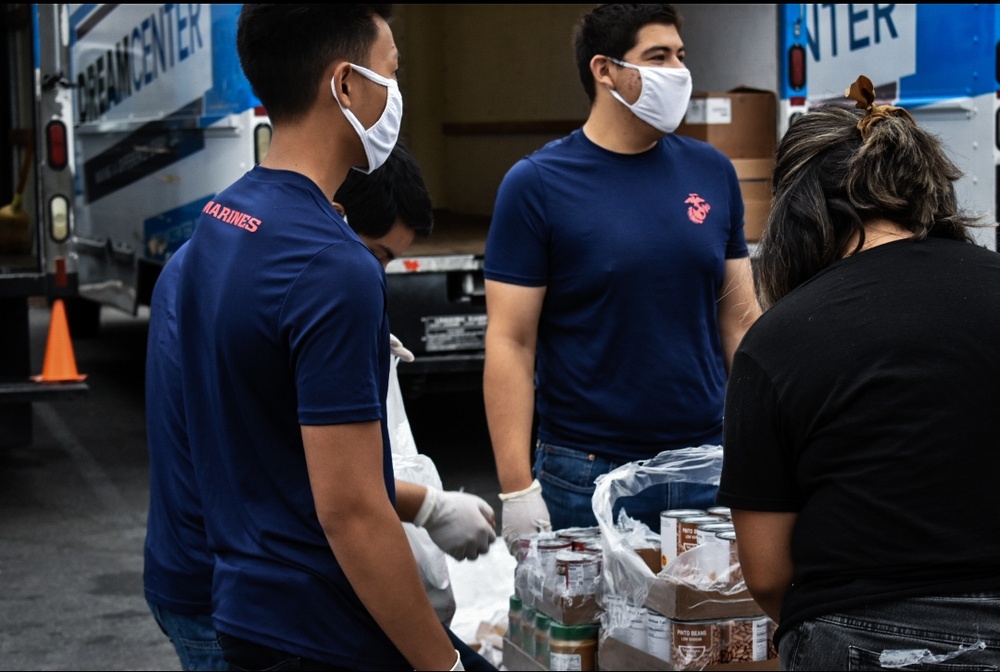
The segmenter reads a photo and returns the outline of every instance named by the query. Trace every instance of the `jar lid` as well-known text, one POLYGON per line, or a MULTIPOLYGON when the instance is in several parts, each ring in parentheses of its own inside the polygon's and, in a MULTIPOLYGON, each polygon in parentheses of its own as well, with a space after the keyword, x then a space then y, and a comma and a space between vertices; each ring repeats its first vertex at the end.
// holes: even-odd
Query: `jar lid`
POLYGON ((551 619, 546 615, 540 612, 537 612, 535 618, 536 628, 545 628, 549 627, 551 619))
POLYGON ((550 629, 550 638, 554 639, 575 641, 582 640, 595 639, 598 634, 599 626, 595 624, 566 625, 556 622, 552 622, 550 629))
POLYGON ((509 599, 510 608, 515 610, 522 609, 523 603, 520 597, 516 595, 511 595, 509 599))

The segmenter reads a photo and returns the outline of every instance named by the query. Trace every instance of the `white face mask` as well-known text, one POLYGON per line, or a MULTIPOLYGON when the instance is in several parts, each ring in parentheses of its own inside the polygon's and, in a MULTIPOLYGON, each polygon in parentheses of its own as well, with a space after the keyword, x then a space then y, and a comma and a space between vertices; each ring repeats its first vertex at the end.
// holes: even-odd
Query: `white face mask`
POLYGON ((365 129, 361 123, 349 109, 344 108, 336 94, 335 82, 330 80, 335 99, 362 142, 368 162, 367 168, 355 166, 356 170, 367 174, 372 172, 384 163, 394 148, 400 132, 403 109, 402 97, 396 81, 382 76, 366 68, 351 63, 353 69, 370 80, 386 87, 388 92, 386 106, 379 120, 370 129, 365 129))
POLYGON ((686 68, 639 66, 608 57, 610 61, 620 66, 637 70, 640 74, 642 88, 638 100, 632 104, 627 103, 616 90, 611 89, 610 94, 627 107, 639 118, 663 133, 672 133, 680 124, 686 114, 692 90, 691 72, 686 68))

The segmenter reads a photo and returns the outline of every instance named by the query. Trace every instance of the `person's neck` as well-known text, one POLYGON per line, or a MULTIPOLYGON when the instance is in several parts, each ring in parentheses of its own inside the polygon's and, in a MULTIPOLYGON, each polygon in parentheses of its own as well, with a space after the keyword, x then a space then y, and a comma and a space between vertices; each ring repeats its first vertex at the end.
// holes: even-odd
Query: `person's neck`
POLYGON ((307 119, 300 122, 275 126, 267 155, 260 165, 265 168, 292 171, 308 177, 321 189, 328 200, 332 201, 354 163, 345 136, 328 127, 323 128, 307 119))
POLYGON ((623 154, 637 154, 647 151, 653 147, 663 138, 663 134, 657 131, 634 115, 631 111, 609 95, 604 96, 600 96, 594 103, 582 130, 589 140, 606 150, 623 154))
MULTIPOLYGON (((879 218, 863 222, 865 239, 859 253, 872 248, 900 240, 912 238, 915 234, 891 220, 879 218)), ((847 256, 851 256, 860 236, 855 235, 849 242, 848 248, 849 252, 847 256)))

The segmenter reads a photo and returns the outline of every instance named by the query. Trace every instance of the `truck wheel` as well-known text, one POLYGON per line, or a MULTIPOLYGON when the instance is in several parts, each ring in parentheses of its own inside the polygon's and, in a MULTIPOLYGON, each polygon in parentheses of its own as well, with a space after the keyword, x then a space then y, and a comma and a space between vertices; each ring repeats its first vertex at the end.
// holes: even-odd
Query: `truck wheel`
POLYGON ((96 337, 100 330, 100 322, 101 304, 81 297, 72 297, 64 300, 68 325, 72 338, 86 339, 96 337))

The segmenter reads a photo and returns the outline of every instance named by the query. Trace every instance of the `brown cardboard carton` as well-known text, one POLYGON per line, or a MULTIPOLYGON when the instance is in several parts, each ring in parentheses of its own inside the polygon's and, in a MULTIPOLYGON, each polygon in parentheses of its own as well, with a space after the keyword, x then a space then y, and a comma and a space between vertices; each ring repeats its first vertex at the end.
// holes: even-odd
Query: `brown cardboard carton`
POLYGON ((733 594, 711 591, 698 590, 687 584, 677 582, 658 576, 654 581, 645 602, 645 606, 671 619, 681 621, 693 621, 758 616, 764 613, 745 588, 733 594))
MULTIPOLYGON (((637 671, 670 670, 678 669, 667 662, 644 651, 637 649, 622 641, 609 637, 599 644, 598 657, 598 669, 608 671, 633 670, 637 671)), ((702 669, 707 670, 779 670, 779 661, 776 657, 768 660, 752 662, 745 661, 722 664, 718 663, 707 665, 702 669)))
POLYGON ((773 157, 750 159, 731 159, 738 176, 745 212, 744 217, 746 239, 751 242, 758 241, 761 237, 769 214, 772 196, 771 190, 772 186, 771 177, 774 165, 773 157))
POLYGON ((548 584, 542 588, 540 599, 530 600, 531 605, 547 616, 565 625, 580 625, 598 623, 600 619, 600 609, 595 595, 571 595, 553 590, 548 584))
POLYGON ((697 92, 693 94, 684 121, 674 132, 707 142, 721 151, 731 159, 766 158, 773 156, 777 140, 777 110, 774 92, 740 87, 728 92, 697 92))
POLYGON ((502 657, 503 667, 508 670, 520 670, 532 672, 540 672, 547 669, 533 657, 516 645, 508 638, 504 636, 502 650, 502 657))

